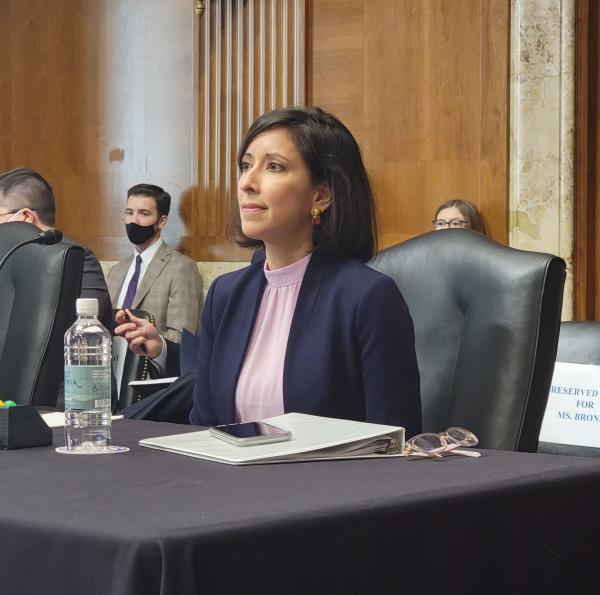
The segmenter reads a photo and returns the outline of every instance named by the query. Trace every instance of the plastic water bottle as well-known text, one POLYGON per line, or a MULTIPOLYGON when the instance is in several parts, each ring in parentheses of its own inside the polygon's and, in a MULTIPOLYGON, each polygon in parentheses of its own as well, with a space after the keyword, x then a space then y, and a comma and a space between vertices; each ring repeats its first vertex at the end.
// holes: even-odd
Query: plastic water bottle
POLYGON ((111 334, 98 320, 98 299, 78 299, 76 303, 77 319, 65 335, 64 342, 65 366, 64 370, 65 422, 65 450, 91 454, 105 452, 110 449, 111 441, 111 334))

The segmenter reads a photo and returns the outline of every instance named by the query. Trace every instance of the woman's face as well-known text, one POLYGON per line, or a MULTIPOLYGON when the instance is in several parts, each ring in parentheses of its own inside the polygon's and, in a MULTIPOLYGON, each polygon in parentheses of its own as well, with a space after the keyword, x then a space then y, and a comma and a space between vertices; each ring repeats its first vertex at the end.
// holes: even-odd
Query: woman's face
POLYGON ((469 228, 471 227, 468 219, 460 212, 458 208, 453 206, 442 209, 437 215, 434 224, 434 229, 439 230, 447 228, 469 228))
POLYGON ((267 247, 271 245, 294 250, 305 246, 308 252, 312 247, 312 228, 311 209, 318 206, 322 212, 329 206, 329 193, 325 185, 313 185, 310 173, 294 143, 291 135, 285 128, 275 128, 261 133, 251 142, 241 161, 241 171, 238 183, 238 201, 243 232, 247 237, 263 241, 267 247))

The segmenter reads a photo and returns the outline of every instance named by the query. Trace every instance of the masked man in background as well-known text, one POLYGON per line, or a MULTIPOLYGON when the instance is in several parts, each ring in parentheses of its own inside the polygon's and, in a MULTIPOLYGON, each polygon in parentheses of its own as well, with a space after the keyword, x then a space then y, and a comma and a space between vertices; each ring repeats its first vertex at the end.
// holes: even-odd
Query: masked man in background
POLYGON ((161 230, 167 225, 171 196, 161 188, 150 184, 137 184, 128 190, 125 214, 127 236, 133 245, 133 254, 116 265, 109 271, 107 282, 113 307, 118 309, 135 308, 142 309, 153 315, 156 328, 167 339, 176 343, 180 342, 183 329, 196 333, 198 324, 202 297, 202 282, 195 262, 186 256, 171 248, 161 240, 161 230))

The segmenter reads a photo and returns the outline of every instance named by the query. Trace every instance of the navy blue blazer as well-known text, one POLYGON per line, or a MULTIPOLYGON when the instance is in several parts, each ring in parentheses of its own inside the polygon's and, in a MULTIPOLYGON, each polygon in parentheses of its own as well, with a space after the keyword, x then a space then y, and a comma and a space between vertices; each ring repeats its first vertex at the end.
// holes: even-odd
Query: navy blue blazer
MULTIPOLYGON (((307 268, 301 287, 291 325, 284 362, 283 381, 284 411, 403 426, 408 436, 421 432, 421 407, 413 323, 401 293, 392 279, 356 261, 336 261, 314 252, 307 268)), ((190 423, 207 426, 234 422, 236 386, 266 283, 263 271, 264 259, 259 259, 246 268, 218 277, 209 290, 202 314, 197 374, 190 423)))

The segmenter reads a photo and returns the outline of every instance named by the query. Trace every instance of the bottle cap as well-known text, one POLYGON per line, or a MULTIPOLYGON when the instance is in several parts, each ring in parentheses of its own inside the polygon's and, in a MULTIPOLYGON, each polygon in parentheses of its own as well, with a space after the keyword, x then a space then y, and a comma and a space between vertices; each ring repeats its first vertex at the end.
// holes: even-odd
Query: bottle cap
POLYGON ((76 302, 76 311, 77 315, 98 315, 98 300, 95 298, 79 298, 76 302))

